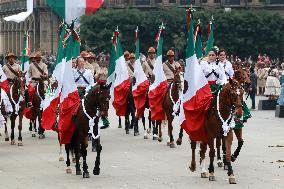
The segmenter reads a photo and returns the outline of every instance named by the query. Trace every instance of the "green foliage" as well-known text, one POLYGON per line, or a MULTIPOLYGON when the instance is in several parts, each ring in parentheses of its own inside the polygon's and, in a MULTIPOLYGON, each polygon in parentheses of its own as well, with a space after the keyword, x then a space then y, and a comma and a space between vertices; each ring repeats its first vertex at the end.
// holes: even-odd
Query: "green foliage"
MULTIPOLYGON (((91 16, 84 16, 81 20, 81 37, 85 43, 85 46, 98 52, 103 51, 110 51, 111 45, 111 36, 118 25, 121 35, 121 42, 124 50, 134 52, 135 48, 134 39, 134 31, 139 25, 140 48, 142 53, 145 53, 150 46, 156 46, 155 40, 155 36, 158 31, 158 27, 163 21, 166 28, 164 35, 164 52, 170 48, 174 48, 177 51, 180 58, 184 58, 185 56, 187 25, 187 13, 184 9, 178 8, 165 8, 161 9, 140 10, 134 9, 102 9, 97 13, 91 16)), ((213 13, 215 19, 214 42, 217 47, 224 48, 231 54, 237 55, 242 58, 252 55, 255 59, 259 52, 268 54, 272 58, 277 57, 284 58, 284 20, 280 15, 271 13, 266 11, 248 10, 234 10, 231 12, 225 12, 222 10, 201 10, 194 13, 194 19, 196 24, 198 18, 201 19, 202 36, 204 47, 208 39, 207 32, 207 25, 213 13)))

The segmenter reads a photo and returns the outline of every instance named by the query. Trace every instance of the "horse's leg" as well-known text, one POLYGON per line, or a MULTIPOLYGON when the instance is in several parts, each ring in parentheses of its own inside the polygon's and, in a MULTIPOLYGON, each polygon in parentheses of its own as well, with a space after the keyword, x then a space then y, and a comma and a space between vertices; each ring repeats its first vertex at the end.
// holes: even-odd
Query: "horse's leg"
POLYGON ((9 136, 7 127, 7 123, 5 123, 5 141, 9 141, 9 136))
POLYGON ((36 120, 34 119, 32 120, 30 120, 30 124, 33 126, 32 137, 36 137, 37 128, 36 124, 36 120))
POLYGON ((232 155, 231 157, 231 161, 234 162, 237 158, 240 152, 244 142, 242 136, 242 128, 238 129, 234 129, 234 131, 238 141, 238 145, 236 149, 232 155))
POLYGON ((205 155, 207 148, 207 143, 202 142, 201 144, 200 142, 200 164, 201 174, 201 178, 208 178, 208 173, 206 168, 205 159, 205 155))
POLYGON ((220 150, 221 152, 220 146, 221 148, 221 144, 222 138, 221 137, 217 137, 216 139, 216 143, 217 155, 217 163, 218 167, 222 167, 223 165, 221 157, 221 153, 220 150))
POLYGON ((120 115, 119 117, 119 123, 118 128, 122 128, 121 119, 120 115))
POLYGON ((38 129, 39 139, 44 139, 45 138, 44 131, 46 131, 42 128, 41 119, 41 111, 39 111, 38 114, 38 121, 39 125, 38 129))
POLYGON ((19 116, 18 114, 19 118, 19 123, 18 127, 19 133, 18 142, 18 146, 23 146, 22 139, 22 125, 23 115, 23 111, 19 112, 19 116))
POLYGON ((225 138, 226 150, 226 159, 227 163, 226 161, 228 168, 228 173, 227 173, 229 177, 229 183, 232 184, 236 184, 236 180, 234 175, 231 163, 231 150, 233 138, 233 134, 232 130, 230 130, 225 138))
POLYGON ((144 139, 148 139, 148 133, 146 129, 146 120, 144 112, 142 116, 142 121, 144 132, 144 139))
POLYGON ((10 118, 11 124, 11 136, 10 134, 11 141, 11 145, 15 145, 14 133, 15 123, 16 115, 14 114, 12 114, 10 118))
POLYGON ((183 134, 183 130, 181 126, 180 129, 179 136, 176 142, 177 145, 181 145, 182 143, 183 134))
POLYGON ((162 142, 163 139, 162 134, 162 121, 157 121, 157 125, 156 126, 158 130, 159 128, 158 133, 158 141, 161 142, 162 142))
POLYGON ((138 136, 139 134, 139 127, 138 122, 139 124, 139 119, 135 117, 137 116, 134 115, 134 136, 138 136))
MULTIPOLYGON (((70 144, 65 144, 66 158, 67 158, 66 161, 66 167, 67 165, 66 172, 67 174, 71 174, 72 172, 72 168, 71 170, 70 164, 71 164, 69 155, 70 149, 70 144)), ((61 149, 61 145, 60 143, 60 147, 61 149)))
POLYGON ((173 125, 172 124, 173 120, 171 117, 168 121, 168 134, 170 141, 170 145, 169 143, 170 148, 175 148, 175 145, 173 135, 173 125))
POLYGON ((129 131, 130 124, 129 117, 129 113, 127 109, 125 116, 125 128, 126 134, 127 134, 131 133, 129 131))
POLYGON ((97 154, 95 162, 95 166, 93 170, 93 174, 95 175, 99 175, 100 173, 100 155, 102 150, 102 146, 100 142, 100 138, 98 139, 97 140, 97 144, 98 142, 97 149, 97 154))
POLYGON ((222 145, 223 158, 224 170, 228 170, 226 158, 226 146, 224 136, 221 141, 222 145))
POLYGON ((215 154, 214 143, 214 139, 210 139, 208 142, 209 148, 209 152, 210 162, 208 170, 209 170, 209 181, 215 181, 216 179, 215 180, 214 169, 214 162, 215 154))
MULTIPOLYGON (((76 161, 75 168, 76 166, 76 175, 82 175, 82 172, 81 172, 79 160, 80 160, 80 153, 79 155, 80 151, 80 145, 78 141, 77 140, 73 143, 71 144, 74 144, 74 149, 76 161)), ((72 139, 74 137, 73 135, 72 139)))
POLYGON ((196 162, 195 157, 196 143, 195 141, 191 140, 191 146, 192 154, 192 158, 191 163, 189 168, 192 172, 196 171, 196 162))
POLYGON ((86 142, 81 143, 81 153, 83 160, 83 178, 87 178, 91 177, 89 176, 88 167, 86 160, 87 154, 87 148, 88 144, 87 143, 87 139, 86 142))

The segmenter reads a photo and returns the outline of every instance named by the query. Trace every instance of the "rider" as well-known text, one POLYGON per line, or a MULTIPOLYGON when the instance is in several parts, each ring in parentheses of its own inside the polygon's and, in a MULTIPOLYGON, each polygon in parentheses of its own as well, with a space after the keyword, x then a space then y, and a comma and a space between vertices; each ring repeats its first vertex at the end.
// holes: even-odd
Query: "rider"
POLYGON ((83 57, 79 57, 77 60, 77 68, 75 69, 73 69, 73 75, 76 83, 78 90, 81 100, 84 96, 86 91, 86 88, 93 85, 94 84, 94 80, 93 75, 91 71, 91 70, 85 68, 85 65, 86 63, 83 57))
POLYGON ((167 53, 167 59, 168 59, 167 61, 163 63, 163 69, 167 80, 169 84, 173 81, 175 73, 175 72, 179 71, 181 67, 179 63, 174 61, 174 57, 175 55, 173 50, 169 50, 167 53))
MULTIPOLYGON (((130 109, 131 117, 132 117, 131 124, 130 128, 134 127, 134 136, 138 136, 139 134, 138 125, 138 121, 135 115, 135 111, 134 99, 132 93, 132 87, 134 79, 134 75, 135 59, 135 54, 133 53, 132 52, 129 56, 129 61, 127 63, 127 67, 131 83, 131 86, 129 94, 128 108, 130 109)), ((126 124, 126 134, 129 134, 129 130, 128 126, 130 125, 126 124)))
POLYGON ((100 67, 97 62, 96 59, 96 55, 94 53, 90 52, 89 51, 90 57, 89 59, 88 57, 88 62, 91 63, 92 67, 93 65, 94 73, 94 77, 96 81, 97 79, 97 77, 96 76, 99 71, 100 67))
POLYGON ((148 55, 147 59, 142 65, 143 71, 145 72, 146 76, 148 79, 149 80, 150 80, 152 75, 153 75, 153 71, 154 67, 156 54, 155 54, 156 52, 154 47, 150 47, 148 50, 148 55))
POLYGON ((21 69, 20 65, 16 63, 16 59, 18 58, 15 54, 11 53, 9 53, 6 57, 7 61, 8 61, 3 67, 3 71, 5 74, 10 84, 12 83, 14 78, 18 76, 18 75, 21 71, 21 69))
POLYGON ((227 80, 229 80, 229 78, 233 78, 234 74, 234 72, 231 62, 226 59, 226 51, 223 49, 222 49, 218 51, 219 64, 224 67, 224 69, 226 76, 227 80))
POLYGON ((80 55, 80 57, 84 59, 85 63, 84 64, 84 68, 90 70, 92 75, 94 75, 95 71, 93 66, 92 65, 89 61, 90 61, 91 56, 88 52, 84 51, 82 51, 80 55))
POLYGON ((217 58, 217 50, 213 48, 209 51, 207 59, 207 61, 203 60, 200 62, 204 74, 207 79, 210 86, 211 90, 213 94, 216 94, 223 84, 224 85, 227 81, 227 79, 224 68, 217 58))

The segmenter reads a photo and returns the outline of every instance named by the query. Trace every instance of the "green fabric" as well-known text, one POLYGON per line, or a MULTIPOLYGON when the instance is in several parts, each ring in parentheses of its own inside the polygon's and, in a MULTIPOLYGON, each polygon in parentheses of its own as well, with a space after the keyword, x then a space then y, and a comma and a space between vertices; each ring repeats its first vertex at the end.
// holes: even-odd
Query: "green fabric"
POLYGON ((110 123, 107 117, 103 117, 105 118, 102 118, 103 124, 104 126, 108 126, 110 123))
POLYGON ((210 84, 210 89, 211 87, 212 94, 216 94, 222 87, 222 85, 216 84, 210 84))
POLYGON ((83 99, 85 94, 85 90, 79 89, 78 88, 78 92, 81 100, 83 99))
POLYGON ((233 129, 239 129, 244 127, 244 123, 247 122, 248 119, 251 118, 251 114, 250 111, 245 102, 243 102, 242 106, 243 114, 243 118, 242 122, 236 122, 235 124, 235 128, 233 129))

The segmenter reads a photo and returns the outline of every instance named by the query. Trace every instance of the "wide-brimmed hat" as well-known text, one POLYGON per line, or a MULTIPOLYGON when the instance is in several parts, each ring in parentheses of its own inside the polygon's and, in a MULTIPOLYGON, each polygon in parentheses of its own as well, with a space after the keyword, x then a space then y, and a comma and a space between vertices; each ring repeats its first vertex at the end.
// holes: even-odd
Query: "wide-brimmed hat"
POLYGON ((135 54, 133 53, 132 52, 129 56, 129 58, 135 58, 135 54))
POLYGON ((150 47, 148 50, 148 53, 155 53, 156 51, 154 47, 150 47))
POLYGON ((173 50, 169 50, 167 53, 167 56, 174 56, 174 51, 173 50))
POLYGON ((96 59, 94 58, 96 58, 96 54, 92 52, 89 52, 90 58, 96 59))
POLYGON ((10 54, 9 52, 5 58, 7 59, 11 57, 15 58, 16 59, 19 57, 17 56, 13 53, 10 52, 10 54))
POLYGON ((29 60, 36 59, 37 60, 41 60, 42 58, 41 54, 38 50, 38 52, 32 53, 29 58, 29 60))
POLYGON ((91 57, 89 53, 87 51, 83 51, 80 53, 80 57, 85 58, 90 58, 91 57))
POLYGON ((125 51, 124 54, 124 56, 129 56, 131 54, 127 51, 125 51))

